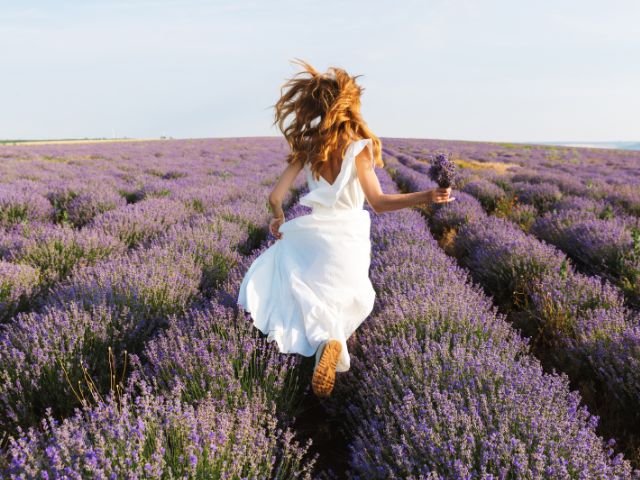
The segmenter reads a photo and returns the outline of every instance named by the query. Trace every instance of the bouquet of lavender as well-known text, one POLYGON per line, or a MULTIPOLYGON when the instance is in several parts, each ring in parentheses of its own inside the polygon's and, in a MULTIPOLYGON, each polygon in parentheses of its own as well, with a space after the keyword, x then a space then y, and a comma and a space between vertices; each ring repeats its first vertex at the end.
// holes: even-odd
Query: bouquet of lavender
POLYGON ((455 165, 451 162, 449 158, 453 153, 449 153, 448 155, 442 154, 437 154, 435 157, 430 155, 429 159, 431 166, 428 171, 430 179, 437 183, 440 188, 448 188, 454 185, 457 172, 455 165))

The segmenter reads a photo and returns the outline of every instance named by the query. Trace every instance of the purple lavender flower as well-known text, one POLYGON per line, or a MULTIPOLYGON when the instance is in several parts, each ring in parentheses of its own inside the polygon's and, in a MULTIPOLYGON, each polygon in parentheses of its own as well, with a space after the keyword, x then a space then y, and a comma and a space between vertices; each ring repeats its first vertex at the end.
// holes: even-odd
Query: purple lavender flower
MULTIPOLYGON (((11 322, 0 329, 0 377, 3 381, 0 385, 0 429, 15 433, 18 426, 33 425, 41 420, 46 408, 53 406, 60 412, 71 413, 79 404, 71 386, 77 390, 79 380, 86 387, 81 364, 90 372, 98 386, 110 385, 109 365, 107 360, 109 346, 119 351, 133 348, 148 338, 141 334, 145 331, 134 319, 111 308, 97 304, 86 311, 72 301, 60 308, 46 307, 40 312, 19 313, 11 322)), ((120 369, 123 358, 117 358, 120 369)), ((108 387, 100 392, 108 393, 108 387)))
POLYGON ((471 195, 477 199, 487 211, 492 212, 497 206, 499 201, 505 198, 505 191, 501 188, 493 183, 482 180, 468 182, 462 191, 471 195))
POLYGON ((70 202, 67 211, 68 219, 75 227, 82 227, 90 221, 96 216, 105 212, 125 207, 127 203, 125 199, 113 190, 108 188, 97 192, 95 191, 82 193, 70 202))
POLYGON ((280 354, 276 345, 267 343, 265 336, 253 327, 250 317, 225 307, 212 302, 202 308, 191 310, 182 318, 171 317, 168 327, 147 344, 143 354, 146 362, 143 368, 145 377, 154 382, 167 393, 179 388, 184 401, 199 401, 205 398, 242 401, 244 397, 263 396, 269 401, 276 404, 279 413, 285 412, 295 414, 293 407, 297 399, 292 393, 299 389, 298 378, 301 357, 294 355, 288 356, 280 354))
POLYGON ((242 260, 240 251, 250 238, 246 228, 237 223, 229 222, 211 214, 192 217, 186 222, 169 227, 165 233, 150 242, 148 246, 153 247, 165 248, 175 252, 193 256, 196 266, 202 269, 202 278, 199 286, 200 290, 210 294, 219 288, 221 282, 225 280, 230 270, 242 260))
POLYGON ((454 186, 457 172, 455 165, 450 161, 451 153, 448 156, 444 154, 439 154, 429 157, 429 159, 431 166, 429 169, 429 176, 431 180, 437 183, 440 188, 448 188, 454 186))
POLYGON ((611 203, 619 206, 633 216, 640 217, 640 191, 636 188, 632 188, 631 185, 625 185, 624 188, 620 188, 608 195, 607 200, 611 203))
POLYGON ((541 213, 548 211, 551 207, 554 204, 562 198, 562 194, 556 185, 545 183, 538 184, 518 183, 512 183, 512 189, 513 191, 519 199, 520 202, 533 205, 541 213))
POLYGON ((10 227, 23 222, 34 221, 50 221, 54 219, 55 210, 49 201, 40 194, 33 192, 24 192, 10 187, 5 184, 0 184, 0 227, 10 227))
POLYGON ((143 242, 148 241, 157 236, 170 226, 186 219, 191 212, 181 203, 167 199, 153 198, 118 209, 109 211, 93 217, 87 228, 116 237, 126 243, 128 247, 133 247, 143 242))
POLYGON ((180 401, 179 390, 166 394, 156 394, 148 384, 140 385, 141 394, 135 396, 130 392, 108 396, 103 400, 91 399, 93 405, 86 404, 72 416, 62 421, 55 419, 50 408, 42 424, 42 431, 32 427, 19 439, 11 438, 8 450, 10 461, 7 466, 7 473, 13 478, 27 477, 54 478, 86 478, 87 472, 98 472, 100 478, 119 478, 125 472, 127 478, 164 478, 168 476, 183 478, 274 478, 291 479, 300 477, 309 478, 315 460, 303 460, 309 446, 301 447, 293 439, 293 431, 280 428, 273 407, 257 396, 245 402, 231 400, 226 404, 207 398, 197 406, 180 401))
POLYGON ((123 253, 126 249, 126 245, 115 237, 89 229, 78 230, 66 225, 54 225, 35 223, 24 226, 20 225, 12 230, 13 240, 5 255, 6 259, 17 263, 26 264, 39 269, 42 275, 42 281, 50 284, 55 281, 64 279, 72 268, 82 265, 92 265, 101 260, 123 253))
POLYGON ((475 280, 482 284, 487 292, 501 301, 507 301, 513 298, 514 292, 522 291, 522 288, 562 263, 567 257, 550 245, 545 244, 530 236, 526 235, 516 226, 504 218, 488 217, 485 221, 470 223, 461 228, 455 240, 455 244, 466 267, 470 269, 475 280))
POLYGON ((550 214, 540 218, 531 228, 531 232, 539 238, 555 245, 566 253, 586 273, 604 276, 627 289, 632 300, 640 295, 640 261, 634 245, 633 230, 635 222, 623 217, 616 217, 600 221, 592 211, 563 210, 558 213, 550 214))
POLYGON ((94 265, 80 266, 74 270, 67 280, 56 285, 44 301, 49 305, 57 305, 62 307, 69 302, 79 302, 89 311, 93 305, 104 304, 137 317, 144 327, 154 328, 168 315, 180 313, 188 309, 199 296, 197 288, 201 281, 202 271, 195 262, 194 253, 159 247, 154 247, 149 249, 132 250, 127 254, 100 261, 94 265))
POLYGON ((487 215, 482 206, 474 197, 466 193, 461 192, 457 192, 455 196, 457 201, 443 204, 437 204, 434 209, 435 213, 433 214, 432 221, 436 234, 440 234, 447 230, 457 229, 468 223, 484 219, 487 215))

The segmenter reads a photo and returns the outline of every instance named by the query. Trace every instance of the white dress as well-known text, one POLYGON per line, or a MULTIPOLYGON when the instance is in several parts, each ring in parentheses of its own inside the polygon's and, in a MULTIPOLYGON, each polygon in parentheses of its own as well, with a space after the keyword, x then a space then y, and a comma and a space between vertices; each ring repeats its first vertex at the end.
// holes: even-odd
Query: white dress
POLYGON ((250 313, 255 326, 268 336, 268 341, 275 340, 282 353, 298 353, 304 356, 313 356, 323 340, 338 340, 343 347, 336 371, 341 372, 349 370, 350 362, 346 341, 372 311, 375 295, 369 276, 370 258, 370 215, 363 207, 365 197, 357 175, 355 156, 364 149, 369 139, 352 142, 346 150, 339 175, 331 186, 322 176, 319 180, 313 179, 308 163, 304 167, 310 192, 300 199, 300 204, 314 208, 312 213, 286 222, 278 229, 283 235, 252 263, 241 284, 238 301, 250 313))

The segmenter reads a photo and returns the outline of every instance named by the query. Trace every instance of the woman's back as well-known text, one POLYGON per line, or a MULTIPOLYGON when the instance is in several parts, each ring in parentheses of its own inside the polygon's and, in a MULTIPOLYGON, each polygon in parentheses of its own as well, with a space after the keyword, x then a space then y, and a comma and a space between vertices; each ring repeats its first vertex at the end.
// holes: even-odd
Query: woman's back
POLYGON ((337 165, 338 169, 331 183, 322 175, 316 180, 313 175, 309 163, 305 165, 305 172, 310 192, 299 200, 301 204, 313 208, 314 213, 330 214, 343 213, 355 210, 362 210, 365 196, 358 178, 355 162, 355 157, 363 150, 370 139, 351 141, 346 149, 344 157, 339 163, 334 159, 327 161, 335 163, 324 168, 333 168, 337 165))
POLYGON ((339 175, 344 157, 341 154, 344 146, 349 144, 351 141, 345 133, 339 139, 339 143, 333 151, 329 153, 327 162, 326 163, 319 173, 329 184, 333 184, 337 176, 339 175))

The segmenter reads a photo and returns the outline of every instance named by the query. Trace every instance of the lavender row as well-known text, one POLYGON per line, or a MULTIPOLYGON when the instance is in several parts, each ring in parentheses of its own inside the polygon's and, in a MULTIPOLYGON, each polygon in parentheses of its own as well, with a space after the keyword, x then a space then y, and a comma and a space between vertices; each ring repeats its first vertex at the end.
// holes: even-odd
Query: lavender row
POLYGON ((638 218, 627 216, 618 211, 607 202, 580 197, 562 197, 554 186, 546 184, 532 185, 524 184, 529 188, 518 190, 517 184, 510 184, 510 198, 499 186, 484 180, 477 180, 466 184, 463 191, 475 197, 487 212, 503 215, 537 238, 555 246, 567 254, 581 272, 602 277, 617 285, 623 292, 629 304, 637 306, 640 295, 640 226, 638 218), (502 208, 501 202, 515 200, 510 207, 502 208), (537 214, 542 211, 547 211, 542 215, 537 214))
MULTIPOLYGON (((331 406, 337 414, 344 416, 353 439, 351 465, 358 478, 509 478, 513 477, 604 478, 627 478, 633 475, 629 465, 621 456, 612 457, 612 452, 594 432, 596 419, 579 406, 579 395, 569 392, 567 377, 543 374, 537 361, 527 354, 527 345, 493 308, 490 299, 468 281, 467 274, 439 249, 420 214, 413 210, 372 216, 372 261, 371 276, 377 296, 374 312, 358 334, 351 370, 341 377, 331 406)), ((388 178, 380 177, 386 191, 394 188, 388 178)))
POLYGON ((540 218, 532 225, 530 232, 538 238, 556 246, 565 252, 582 271, 603 277, 618 285, 629 299, 631 304, 639 305, 640 295, 640 234, 635 221, 631 226, 626 222, 618 218, 607 220, 598 219, 593 212, 579 210, 565 210, 558 213, 552 213, 540 218))
MULTIPOLYGON (((607 201, 575 196, 564 197, 558 186, 565 191, 570 190, 567 185, 556 177, 534 176, 520 173, 514 175, 510 181, 498 175, 485 176, 493 181, 482 179, 467 181, 472 175, 462 175, 463 192, 471 195, 480 202, 485 211, 505 216, 540 239, 556 246, 568 255, 583 273, 601 276, 618 285, 624 293, 630 305, 637 305, 640 297, 640 224, 637 218, 626 215, 617 207, 607 201), (517 180, 537 181, 537 183, 525 183, 517 180), (557 185, 550 182, 551 178, 556 180, 557 185)), ((477 206, 463 197, 458 214, 442 221, 443 213, 453 210, 449 207, 437 212, 432 218, 436 232, 442 233, 446 224, 451 228, 459 227, 465 209, 473 219, 478 217, 477 206)), ((408 155, 397 154, 397 159, 403 164, 418 172, 426 173, 429 165, 408 155)), ((396 176, 400 181, 410 173, 406 172, 396 176)))
POLYGON ((385 139, 385 148, 389 154, 407 155, 414 159, 425 161, 429 155, 453 152, 455 160, 465 169, 484 175, 492 176, 496 171, 501 172, 507 171, 514 182, 525 182, 531 184, 546 183, 556 185, 563 194, 590 198, 598 200, 606 199, 611 204, 635 216, 640 216, 640 152, 632 151, 558 147, 537 145, 406 139, 385 139))
POLYGON ((520 308, 531 316, 549 338, 557 339, 556 352, 558 364, 568 370, 571 363, 588 367, 589 375, 603 382, 606 392, 635 412, 640 408, 640 371, 636 366, 640 358, 640 328, 632 313, 624 308, 619 290, 597 277, 589 277, 575 272, 567 258, 554 248, 527 235, 505 219, 490 217, 484 221, 466 225, 458 231, 455 243, 463 265, 469 268, 475 280, 481 282, 487 292, 504 301, 511 300, 525 302, 520 308))

